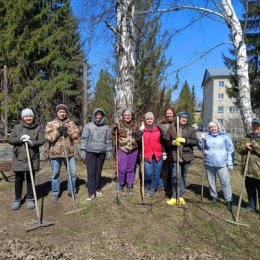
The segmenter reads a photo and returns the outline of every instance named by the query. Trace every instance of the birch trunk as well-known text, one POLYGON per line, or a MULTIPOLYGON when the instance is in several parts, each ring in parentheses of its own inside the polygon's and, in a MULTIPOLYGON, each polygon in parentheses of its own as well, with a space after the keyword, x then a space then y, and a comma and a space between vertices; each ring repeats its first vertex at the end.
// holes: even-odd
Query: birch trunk
POLYGON ((136 64, 135 59, 135 39, 134 16, 134 8, 135 0, 117 0, 116 10, 117 12, 116 45, 117 62, 118 66, 117 76, 115 88, 115 104, 116 112, 115 117, 118 118, 124 108, 128 108, 132 109, 133 103, 134 80, 135 74, 135 68, 136 64))

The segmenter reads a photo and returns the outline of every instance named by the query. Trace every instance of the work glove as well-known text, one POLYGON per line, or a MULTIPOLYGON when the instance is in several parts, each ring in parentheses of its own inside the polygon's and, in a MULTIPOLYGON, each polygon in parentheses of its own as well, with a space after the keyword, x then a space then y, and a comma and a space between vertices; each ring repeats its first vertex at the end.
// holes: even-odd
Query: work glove
POLYGON ((28 144, 31 148, 33 146, 33 142, 29 139, 26 139, 24 142, 28 143, 28 144))
POLYGON ((112 152, 111 151, 107 151, 106 154, 106 159, 109 160, 112 158, 112 152))
POLYGON ((166 152, 163 152, 162 157, 164 162, 167 158, 167 156, 166 152))
POLYGON ((145 127, 143 121, 141 127, 140 126, 138 130, 142 132, 143 132, 145 127))
POLYGON ((228 169, 229 170, 233 170, 233 165, 227 165, 228 169))
POLYGON ((203 132, 201 135, 201 139, 205 139, 206 135, 207 134, 203 132))
POLYGON ((68 135, 67 131, 68 133, 68 128, 64 126, 61 126, 56 129, 59 131, 59 132, 61 136, 67 137, 68 135))
POLYGON ((181 137, 177 137, 176 140, 176 144, 177 142, 180 143, 185 143, 185 138, 181 137))
POLYGON ((86 160, 86 151, 84 150, 80 150, 80 156, 82 160, 86 160))
POLYGON ((181 144, 182 143, 175 141, 177 140, 173 140, 171 144, 174 146, 180 146, 181 144))
POLYGON ((28 135, 22 135, 20 139, 22 142, 26 142, 24 141, 30 139, 30 136, 28 135))

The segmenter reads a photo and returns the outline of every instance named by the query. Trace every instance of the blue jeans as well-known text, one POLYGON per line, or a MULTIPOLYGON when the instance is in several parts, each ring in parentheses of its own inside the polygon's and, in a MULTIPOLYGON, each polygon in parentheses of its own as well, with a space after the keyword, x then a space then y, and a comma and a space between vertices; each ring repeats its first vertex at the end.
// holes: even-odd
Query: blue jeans
POLYGON ((155 159, 151 159, 153 160, 150 162, 145 161, 144 164, 144 186, 146 190, 150 190, 154 192, 157 189, 159 182, 160 175, 162 164, 163 161, 161 160, 157 162, 155 159))
MULTIPOLYGON (((63 161, 67 170, 67 165, 66 158, 51 158, 52 178, 52 194, 56 196, 59 196, 60 192, 60 171, 63 161)), ((75 157, 73 156, 68 158, 70 171, 71 175, 72 183, 74 194, 76 193, 76 166, 75 157)), ((69 177, 68 175, 68 179, 67 192, 70 193, 71 193, 70 182, 69 177)))
POLYGON ((222 188, 224 197, 227 202, 233 201, 232 200, 232 192, 231 188, 230 175, 227 166, 221 167, 213 167, 205 165, 206 174, 208 179, 209 186, 210 192, 211 197, 215 198, 219 197, 218 196, 216 188, 216 179, 218 175, 222 188))
POLYGON ((184 191, 185 193, 186 180, 188 169, 190 165, 190 162, 183 162, 179 163, 180 170, 179 175, 178 177, 177 174, 177 163, 175 162, 171 164, 172 170, 172 188, 173 194, 172 192, 172 197, 175 198, 183 197, 184 191), (178 187, 177 185, 178 183, 178 187))

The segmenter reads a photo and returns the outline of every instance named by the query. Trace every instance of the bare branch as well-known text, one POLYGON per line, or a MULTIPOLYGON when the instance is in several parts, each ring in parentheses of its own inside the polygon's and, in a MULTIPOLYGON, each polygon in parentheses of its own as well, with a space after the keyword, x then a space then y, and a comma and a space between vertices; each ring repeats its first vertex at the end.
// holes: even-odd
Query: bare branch
POLYGON ((110 24, 106 21, 104 21, 107 27, 115 34, 117 33, 117 31, 115 27, 110 24))

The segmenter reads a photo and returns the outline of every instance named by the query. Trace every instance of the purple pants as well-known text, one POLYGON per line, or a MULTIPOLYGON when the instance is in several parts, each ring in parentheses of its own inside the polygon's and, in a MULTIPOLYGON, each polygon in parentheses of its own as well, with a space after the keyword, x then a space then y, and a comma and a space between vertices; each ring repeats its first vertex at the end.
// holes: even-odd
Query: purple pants
POLYGON ((123 151, 119 149, 118 150, 118 184, 120 185, 124 185, 124 184, 128 185, 132 185, 134 184, 135 170, 136 162, 138 154, 138 150, 133 151, 135 152, 130 153, 126 153, 123 151))

